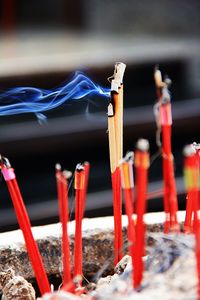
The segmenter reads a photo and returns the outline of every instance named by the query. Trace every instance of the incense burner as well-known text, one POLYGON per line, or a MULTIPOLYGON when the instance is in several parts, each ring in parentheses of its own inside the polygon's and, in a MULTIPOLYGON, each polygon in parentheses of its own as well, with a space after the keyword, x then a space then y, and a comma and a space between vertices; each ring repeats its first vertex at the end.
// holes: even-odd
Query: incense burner
MULTIPOLYGON (((194 241, 192 236, 163 235, 163 227, 164 213, 154 213, 145 215, 145 221, 147 225, 147 240, 145 263, 145 270, 144 279, 141 292, 139 294, 130 290, 130 258, 125 257, 115 269, 113 265, 113 218, 109 217, 90 219, 84 219, 83 224, 83 268, 84 276, 88 279, 96 282, 95 291, 90 291, 89 294, 95 295, 100 299, 108 299, 118 295, 119 299, 123 299, 123 294, 128 297, 127 293, 131 295, 134 294, 134 299, 150 299, 154 299, 157 292, 159 296, 163 291, 168 294, 164 299, 174 299, 169 295, 172 289, 177 295, 177 299, 195 299, 196 291, 196 275, 195 258, 193 250, 194 241), (188 295, 194 295, 194 298, 188 297, 188 295)), ((20 231, 0 234, 0 269, 13 268, 17 274, 22 276, 29 281, 34 283, 34 277, 31 266, 29 262, 22 235, 20 231), (16 242, 16 235, 18 238, 16 242)), ((33 232, 40 249, 47 274, 51 278, 58 276, 61 284, 62 262, 60 244, 60 236, 61 234, 60 223, 38 227, 34 227, 33 232)), ((73 250, 74 234, 74 222, 70 222, 69 226, 70 242, 71 251, 73 250)), ((126 245, 127 237, 127 220, 124 215, 122 219, 124 244, 126 245)), ((179 221, 184 220, 184 212, 179 212, 179 221)), ((69 299, 69 293, 66 295, 56 299, 69 299)), ((47 294, 43 299, 52 299, 47 294)), ((128 252, 125 246, 124 253, 128 252)), ((73 297, 77 299, 79 296, 73 296, 73 297)), ((35 299, 33 298, 24 298, 27 299, 35 299)))

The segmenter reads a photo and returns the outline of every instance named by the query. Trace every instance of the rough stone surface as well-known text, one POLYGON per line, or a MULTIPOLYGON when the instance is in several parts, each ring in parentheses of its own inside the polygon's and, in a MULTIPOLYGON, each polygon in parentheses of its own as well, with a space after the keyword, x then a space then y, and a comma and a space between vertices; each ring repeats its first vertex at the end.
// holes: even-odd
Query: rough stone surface
MULTIPOLYGON (((113 217, 103 217, 105 218, 85 219, 83 222, 83 270, 84 274, 88 279, 95 275, 100 270, 102 275, 104 268, 108 273, 112 273, 113 269, 113 217)), ((22 234, 20 230, 16 231, 10 232, 0 234, 0 272, 11 267, 15 270, 16 275, 20 275, 29 280, 34 277, 34 276, 24 243, 22 234)), ((61 228, 60 223, 56 224, 48 225, 33 228, 33 233, 38 244, 44 263, 46 271, 48 275, 60 275, 62 271, 60 242, 61 228)), ((146 222, 148 231, 160 231, 162 228, 163 214, 152 214, 149 217, 147 213, 146 222)), ((73 253, 74 235, 74 222, 70 222, 69 227, 71 254, 73 253)), ((126 246, 126 232, 127 220, 125 216, 123 216, 123 235, 125 244, 126 246)))

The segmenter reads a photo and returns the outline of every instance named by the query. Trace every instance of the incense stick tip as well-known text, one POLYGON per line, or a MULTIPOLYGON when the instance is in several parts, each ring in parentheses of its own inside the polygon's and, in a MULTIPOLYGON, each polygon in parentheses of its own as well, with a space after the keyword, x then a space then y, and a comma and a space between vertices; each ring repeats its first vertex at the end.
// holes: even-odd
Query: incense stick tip
POLYGON ((118 90, 121 84, 123 84, 123 78, 126 66, 125 64, 121 62, 117 62, 115 65, 114 74, 110 79, 112 79, 111 82, 111 91, 114 91, 118 93, 118 90))
POLYGON ((158 65, 157 64, 154 68, 154 78, 155 84, 157 88, 161 88, 165 86, 165 82, 162 81, 162 75, 158 65))
POLYGON ((84 170, 84 168, 83 164, 79 163, 76 165, 76 171, 80 172, 84 170))
POLYGON ((196 153, 195 146, 194 148, 193 144, 188 144, 190 145, 186 145, 183 150, 183 155, 187 157, 189 157, 195 155, 196 153))
POLYGON ((134 157, 134 152, 132 151, 128 151, 130 152, 127 152, 123 160, 123 161, 128 162, 132 162, 134 157))
POLYGON ((65 178, 67 179, 71 178, 72 174, 72 172, 67 170, 64 170, 62 173, 65 178))
POLYGON ((147 139, 139 139, 136 144, 136 148, 139 150, 144 151, 148 151, 149 149, 149 143, 147 139))
POLYGON ((123 82, 123 78, 126 67, 126 64, 125 64, 121 62, 116 62, 115 67, 115 69, 114 78, 119 80, 119 83, 122 84, 123 82))
POLYGON ((107 111, 108 117, 110 117, 114 116, 114 112, 113 105, 112 103, 109 103, 108 108, 108 113, 107 111))
POLYGON ((195 149, 196 150, 200 150, 200 143, 193 142, 192 144, 195 149))
POLYGON ((56 163, 55 167, 56 171, 60 171, 61 169, 61 165, 58 163, 56 163))
POLYGON ((1 157, 2 161, 2 164, 7 168, 11 168, 11 165, 9 160, 7 160, 9 159, 5 157, 1 157))

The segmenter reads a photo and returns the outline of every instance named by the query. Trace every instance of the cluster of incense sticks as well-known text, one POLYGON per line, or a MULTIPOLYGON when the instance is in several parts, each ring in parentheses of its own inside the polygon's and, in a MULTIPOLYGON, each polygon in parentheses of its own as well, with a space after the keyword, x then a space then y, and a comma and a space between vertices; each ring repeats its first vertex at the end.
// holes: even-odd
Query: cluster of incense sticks
POLYGON ((71 173, 66 171, 62 172, 60 164, 56 164, 56 171, 57 189, 59 208, 59 212, 60 222, 62 226, 62 251, 63 273, 63 278, 62 282, 63 286, 66 286, 71 280, 70 255, 70 250, 68 234, 67 226, 68 222, 68 183, 67 181, 69 177, 70 179, 71 173))
MULTIPOLYGON (((81 286, 82 280, 82 221, 84 214, 86 198, 88 182, 90 165, 87 161, 83 164, 79 164, 76 166, 74 183, 75 195, 75 230, 74 253, 74 266, 73 277, 76 278, 76 285, 81 286)), ((72 271, 70 265, 70 250, 68 234, 67 228, 68 218, 68 187, 67 180, 71 175, 71 173, 66 171, 61 172, 61 167, 58 163, 56 166, 57 192, 58 193, 59 209, 60 221, 62 225, 62 243, 63 265, 63 289, 69 291, 74 291, 75 285, 71 275, 72 271)))
POLYGON ((111 177, 112 181, 113 199, 114 221, 114 249, 115 265, 122 257, 122 226, 121 222, 122 208, 122 193, 121 186, 120 171, 119 164, 122 159, 123 155, 123 77, 126 65, 122 63, 116 63, 113 77, 111 77, 111 101, 108 107, 108 127, 109 139, 110 159, 111 177))
MULTIPOLYGON (((124 197, 125 210, 128 220, 128 227, 127 232, 129 253, 132 259, 132 280, 133 288, 138 290, 141 285, 144 270, 143 259, 145 252, 145 230, 144 217, 146 210, 146 200, 157 194, 163 195, 165 216, 164 233, 179 232, 179 224, 177 218, 178 204, 174 171, 174 164, 171 143, 172 120, 171 103, 169 89, 170 79, 163 80, 160 70, 156 68, 154 73, 157 95, 157 102, 155 106, 156 120, 160 139, 157 135, 157 143, 162 152, 164 193, 160 191, 148 193, 149 144, 146 139, 139 139, 134 153, 129 151, 123 159, 123 77, 126 65, 122 63, 116 63, 114 73, 111 79, 111 98, 108 108, 108 128, 110 163, 113 197, 114 231, 114 265, 116 265, 122 257, 122 189, 124 197), (132 217, 135 211, 136 220, 132 217)), ((82 265, 82 220, 84 216, 90 164, 86 162, 76 166, 74 183, 75 195, 75 226, 74 249, 74 266, 73 271, 71 265, 70 244, 68 234, 68 183, 71 173, 62 170, 60 165, 56 164, 56 175, 60 222, 62 226, 62 261, 63 267, 62 290, 78 294, 83 293, 82 278, 83 274, 82 265)), ((185 233, 194 233, 196 240, 196 251, 198 278, 198 299, 200 299, 200 144, 193 143, 184 147, 184 174, 187 193, 186 214, 184 228, 185 233)), ((37 245, 32 234, 30 222, 15 176, 14 171, 6 158, 0 157, 0 168, 9 190, 19 224, 22 231, 30 259, 40 291, 42 295, 50 292, 50 286, 37 245)))
MULTIPOLYGON (((75 218, 76 224, 75 233, 74 254, 74 277, 78 276, 82 276, 82 221, 84 214, 85 205, 86 199, 86 193, 88 184, 88 180, 89 170, 90 166, 88 162, 83 163, 85 164, 78 164, 76 167, 75 174, 74 187, 76 192, 75 197, 75 218)), ((81 281, 80 279, 80 283, 81 285, 81 281)))
POLYGON ((30 221, 20 191, 16 178, 14 170, 7 159, 2 157, 1 160, 1 171, 5 180, 7 184, 8 188, 13 204, 18 222, 23 234, 28 253, 33 269, 40 291, 42 295, 50 291, 50 287, 49 283, 44 267, 40 253, 36 242, 35 241, 32 233, 30 221))
MULTIPOLYGON (((74 292, 77 285, 81 285, 82 267, 82 221, 84 213, 90 166, 89 162, 85 162, 83 165, 79 164, 77 165, 75 173, 75 186, 76 194, 75 199, 76 203, 75 214, 76 223, 75 234, 74 257, 74 277, 80 278, 79 282, 74 283, 72 279, 72 275, 70 255, 70 247, 67 227, 68 225, 68 180, 72 174, 67 171, 62 171, 60 165, 56 163, 56 175, 60 222, 62 226, 62 256, 63 270, 62 289, 67 291, 74 292)), ((23 234, 27 250, 32 266, 38 286, 42 295, 51 291, 49 282, 37 244, 32 233, 30 220, 17 182, 14 170, 11 166, 7 158, 3 157, 0 157, 0 168, 7 185, 13 204, 18 222, 23 234)))
POLYGON ((166 234, 170 231, 178 231, 179 229, 177 218, 178 204, 176 189, 176 185, 174 173, 174 165, 173 156, 171 148, 171 132, 172 120, 171 103, 170 94, 168 88, 171 82, 167 77, 163 82, 162 77, 160 70, 156 68, 154 75, 157 92, 157 96, 158 100, 156 106, 158 110, 157 119, 157 126, 160 128, 162 136, 162 141, 161 145, 163 162, 163 170, 164 192, 164 209, 166 216, 164 230, 166 234))

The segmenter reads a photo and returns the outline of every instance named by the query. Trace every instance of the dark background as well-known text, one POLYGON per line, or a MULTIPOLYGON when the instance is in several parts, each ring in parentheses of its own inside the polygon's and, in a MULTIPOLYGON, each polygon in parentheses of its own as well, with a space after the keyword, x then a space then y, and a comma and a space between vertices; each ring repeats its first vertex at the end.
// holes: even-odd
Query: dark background
MULTIPOLYGON (((157 152, 155 140, 155 124, 153 114, 153 105, 155 101, 155 91, 153 77, 154 66, 158 63, 164 74, 168 74, 174 83, 171 88, 173 111, 173 146, 180 208, 184 208, 184 189, 182 179, 182 149, 185 144, 199 139, 200 91, 200 2, 195 0, 163 1, 143 1, 79 0, 75 1, 55 0, 32 1, 18 0, 0 0, 0 90, 18 86, 32 86, 50 89, 70 79, 73 71, 82 70, 99 85, 110 87, 107 79, 113 72, 115 61, 122 61, 127 64, 124 80, 125 95, 124 128, 124 151, 133 150, 137 139, 141 137, 148 138, 151 146, 151 156, 157 152)), ((44 224, 58 220, 54 166, 59 161, 63 167, 73 171, 77 163, 88 160, 91 164, 91 172, 86 216, 108 215, 112 213, 112 200, 109 167, 107 127, 106 115, 108 100, 98 97, 88 97, 77 101, 69 101, 59 108, 46 113, 48 123, 40 126, 34 115, 30 114, 4 117, 0 117, 0 153, 8 157, 16 171, 18 181, 33 224, 44 224)), ((1 179, 0 188, 0 231, 17 228, 16 221, 11 202, 5 183, 1 179)), ((153 191, 162 188, 162 164, 159 157, 151 166, 149 191, 153 191)), ((148 201, 148 211, 162 210, 162 198, 157 198, 148 201)), ((73 209, 73 192, 71 187, 69 194, 73 209)))

